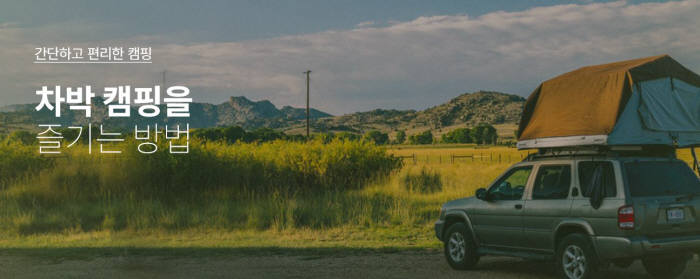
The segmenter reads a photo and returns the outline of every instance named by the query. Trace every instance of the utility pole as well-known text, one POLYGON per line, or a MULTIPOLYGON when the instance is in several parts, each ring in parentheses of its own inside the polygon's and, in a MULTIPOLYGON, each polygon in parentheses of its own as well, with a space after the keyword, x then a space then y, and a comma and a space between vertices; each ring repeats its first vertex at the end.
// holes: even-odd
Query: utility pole
POLYGON ((310 98, 309 96, 310 86, 310 76, 311 70, 306 70, 308 71, 304 72, 306 75, 306 84, 307 88, 306 97, 306 138, 309 139, 310 137, 310 106, 309 102, 310 98))

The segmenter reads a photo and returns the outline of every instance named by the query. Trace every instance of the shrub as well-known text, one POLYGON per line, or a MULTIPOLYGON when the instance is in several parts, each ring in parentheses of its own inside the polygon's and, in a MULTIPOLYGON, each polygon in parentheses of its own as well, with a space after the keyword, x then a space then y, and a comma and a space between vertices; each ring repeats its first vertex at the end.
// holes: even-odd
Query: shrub
POLYGON ((335 137, 335 134, 332 132, 328 132, 326 133, 322 133, 312 134, 311 137, 313 140, 318 141, 324 144, 327 144, 333 141, 335 137))
POLYGON ((9 134, 5 140, 8 143, 17 143, 25 145, 29 145, 33 144, 37 142, 36 135, 27 131, 13 131, 13 132, 9 134))
POLYGON ((360 140, 360 136, 357 134, 349 132, 340 132, 335 135, 335 138, 345 141, 355 141, 360 140))
POLYGON ((373 130, 368 132, 364 135, 364 140, 375 143, 375 144, 379 145, 383 145, 387 143, 389 139, 388 134, 380 132, 380 131, 373 130))
POLYGON ((248 142, 266 142, 288 138, 288 136, 282 132, 268 128, 260 128, 249 132, 238 126, 231 126, 227 127, 207 128, 194 129, 192 132, 192 136, 197 139, 204 141, 211 141, 209 142, 221 141, 229 143, 235 143, 239 141, 248 142))
POLYGON ((415 135, 411 135, 409 138, 409 142, 412 144, 432 144, 434 139, 433 136, 432 132, 429 130, 415 135))
POLYGON ((246 142, 253 142, 258 141, 263 142, 267 142, 285 138, 286 136, 284 133, 270 128, 266 128, 262 127, 264 128, 259 128, 250 132, 245 134, 244 138, 246 142))
POLYGON ((4 143, 0 143, 0 171, 0 189, 17 179, 37 173, 43 169, 52 165, 54 159, 40 156, 38 151, 38 147, 27 145, 8 139, 4 143))
POLYGON ((396 144, 400 144, 404 143, 406 139, 406 135, 405 131, 401 130, 396 132, 395 142, 396 144))
POLYGON ((497 132, 495 128, 491 125, 482 123, 472 129, 471 130, 471 136, 475 143, 484 144, 493 144, 497 142, 497 132))
POLYGON ((466 128, 458 128, 442 135, 441 140, 445 143, 472 143, 473 141, 470 133, 470 129, 466 128))

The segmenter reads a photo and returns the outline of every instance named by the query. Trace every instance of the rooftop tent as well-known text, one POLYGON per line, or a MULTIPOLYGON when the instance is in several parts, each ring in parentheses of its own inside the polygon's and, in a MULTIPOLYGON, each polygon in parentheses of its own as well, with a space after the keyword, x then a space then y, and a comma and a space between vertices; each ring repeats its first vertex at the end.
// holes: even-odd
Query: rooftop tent
POLYGON ((600 65, 584 67, 543 82, 530 96, 526 103, 520 123, 518 137, 518 148, 522 149, 588 145, 665 145, 681 147, 700 146, 700 76, 689 70, 667 55, 663 55, 600 65))

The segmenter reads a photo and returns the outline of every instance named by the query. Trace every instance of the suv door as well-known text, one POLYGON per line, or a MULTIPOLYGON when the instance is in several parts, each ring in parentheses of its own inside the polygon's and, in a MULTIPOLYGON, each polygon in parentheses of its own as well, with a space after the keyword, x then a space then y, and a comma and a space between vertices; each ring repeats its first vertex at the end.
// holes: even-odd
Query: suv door
POLYGON ((592 226, 596 235, 612 236, 620 233, 617 226, 617 215, 619 207, 625 204, 623 196, 622 180, 617 162, 608 160, 579 160, 577 166, 575 180, 577 188, 576 193, 573 197, 573 202, 571 215, 583 219, 592 226), (599 196, 599 207, 595 208, 591 201, 596 192, 599 196))
POLYGON ((531 249, 540 250, 544 252, 551 252, 554 248, 554 231, 559 223, 565 218, 569 216, 572 204, 569 194, 572 183, 572 166, 568 163, 555 163, 553 164, 544 164, 539 166, 530 192, 530 197, 526 198, 523 213, 523 232, 525 247, 531 249))
POLYGON ((487 197, 489 201, 480 201, 480 204, 473 209, 470 216, 475 233, 481 245, 501 247, 522 247, 522 211, 524 190, 528 184, 533 167, 531 166, 521 166, 510 169, 495 182, 488 190, 487 197))

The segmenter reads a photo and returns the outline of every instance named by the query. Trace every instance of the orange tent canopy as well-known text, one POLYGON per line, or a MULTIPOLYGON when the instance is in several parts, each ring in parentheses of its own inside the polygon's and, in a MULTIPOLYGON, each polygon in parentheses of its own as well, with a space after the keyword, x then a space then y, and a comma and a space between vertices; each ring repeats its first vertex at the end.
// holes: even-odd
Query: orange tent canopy
POLYGON ((528 98, 523 113, 519 126, 519 141, 544 138, 592 135, 607 135, 612 132, 620 115, 625 107, 633 91, 632 87, 636 84, 645 81, 668 77, 681 80, 693 86, 700 87, 700 76, 689 70, 667 55, 656 56, 593 66, 584 67, 543 82, 528 98))

